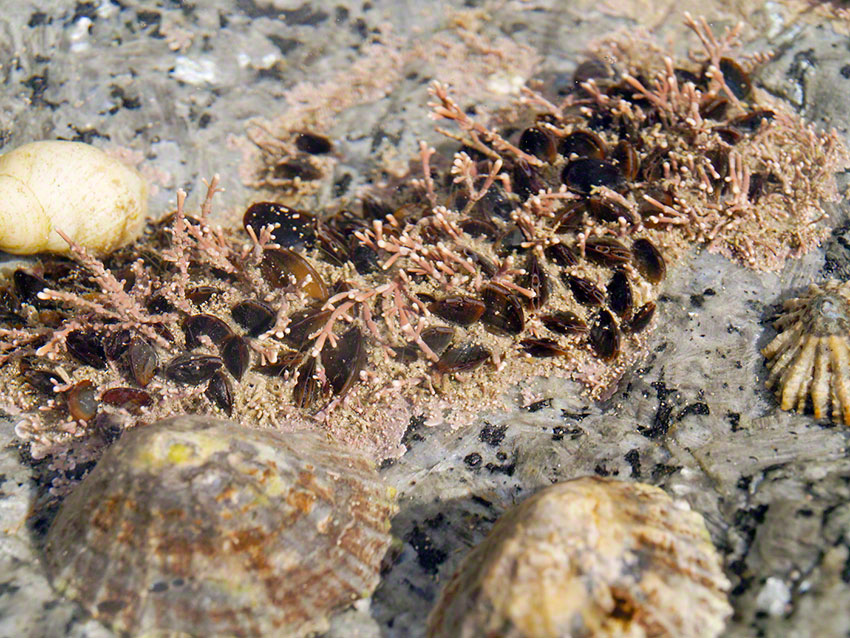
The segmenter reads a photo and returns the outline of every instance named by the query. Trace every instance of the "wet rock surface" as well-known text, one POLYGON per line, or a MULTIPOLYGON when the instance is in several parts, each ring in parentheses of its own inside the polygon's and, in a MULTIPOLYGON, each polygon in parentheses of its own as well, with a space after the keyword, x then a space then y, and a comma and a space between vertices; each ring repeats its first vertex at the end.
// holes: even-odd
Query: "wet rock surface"
MULTIPOLYGON (((850 622, 846 602, 850 596, 850 462, 845 428, 780 411, 765 383, 767 373, 759 351, 776 333, 770 326, 785 299, 799 295, 810 282, 850 274, 846 201, 829 209, 836 230, 821 250, 789 263, 779 274, 752 273, 718 256, 701 253, 669 266, 648 355, 603 403, 588 402, 577 386, 534 379, 516 390, 513 413, 482 414, 477 424, 459 431, 412 421, 405 438, 409 453, 381 469, 385 479, 399 489, 401 510, 392 525, 400 546, 375 595, 333 620, 328 636, 423 637, 426 616, 440 588, 472 546, 481 541, 503 510, 549 483, 591 474, 655 484, 702 514, 732 583, 733 615, 725 636, 841 636, 850 622)), ((536 69, 539 78, 570 77, 588 41, 632 22, 578 2, 567 11, 557 1, 465 8, 461 2, 434 3, 427 13, 415 3, 303 3, 220 0, 196 5, 172 3, 156 8, 133 2, 65 2, 45 9, 24 1, 0 18, 2 56, 14 62, 1 68, 0 152, 36 138, 59 137, 126 149, 158 188, 150 208, 164 211, 178 186, 196 193, 200 178, 219 171, 227 189, 225 207, 241 211, 252 196, 238 175, 242 157, 233 139, 243 136, 248 118, 274 116, 299 80, 319 84, 346 69, 380 37, 388 51, 415 34, 428 44, 428 35, 449 31, 450 15, 485 20, 482 33, 530 45, 544 56, 536 69)), ((38 558, 46 521, 28 510, 53 468, 32 462, 16 447, 11 422, 0 425, 0 636, 108 637, 111 633, 52 592, 38 558)), ((316 202, 354 194, 359 186, 386 176, 381 171, 416 154, 419 137, 440 143, 425 115, 427 82, 453 70, 426 64, 404 67, 386 91, 341 112, 329 131, 340 158, 315 195, 316 202)), ((778 55, 756 74, 756 85, 789 101, 820 126, 835 126, 846 139, 849 124, 846 34, 821 18, 789 22, 765 9, 754 19, 767 33, 746 49, 776 48, 778 55)), ((510 85, 510 78, 492 78, 497 88, 510 85)))

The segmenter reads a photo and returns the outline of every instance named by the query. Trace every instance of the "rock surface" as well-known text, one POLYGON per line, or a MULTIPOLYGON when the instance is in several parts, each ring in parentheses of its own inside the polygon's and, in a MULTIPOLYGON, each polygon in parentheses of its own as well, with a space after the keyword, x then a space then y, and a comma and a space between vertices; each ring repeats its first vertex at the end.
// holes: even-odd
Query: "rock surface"
MULTIPOLYGON (((332 103, 358 95, 332 114, 324 132, 334 139, 337 156, 314 196, 320 205, 333 197, 354 198, 361 185, 386 178, 417 152, 417 139, 441 143, 426 115, 426 87, 431 79, 448 79, 466 88, 471 106, 480 87, 509 91, 530 74, 553 82, 569 78, 590 40, 642 18, 684 43, 679 11, 696 6, 719 26, 747 17, 748 51, 774 49, 775 55, 756 75, 757 85, 791 102, 820 126, 835 127, 848 140, 850 80, 846 59, 846 22, 829 21, 821 8, 795 19, 804 2, 735 2, 617 3, 540 1, 521 3, 404 2, 322 3, 246 0, 218 0, 195 4, 171 2, 157 8, 138 2, 18 3, 0 18, 0 55, 9 62, 0 69, 0 150, 50 136, 90 141, 132 160, 157 188, 150 209, 166 211, 177 187, 189 189, 197 204, 200 178, 220 172, 235 219, 257 195, 242 184, 239 169, 253 148, 244 138, 247 120, 297 112, 307 122, 302 100, 322 94, 332 103), (513 48, 505 57, 528 65, 498 72, 485 65, 487 44, 529 46, 525 54, 513 48), (355 90, 333 93, 343 78, 358 82, 355 90)), ((776 334, 770 326, 785 299, 800 295, 810 283, 850 273, 846 200, 830 210, 836 231, 826 245, 774 274, 755 274, 707 252, 695 255, 670 268, 650 354, 605 403, 588 402, 577 387, 534 380, 516 391, 514 412, 481 414, 478 425, 459 431, 413 422, 407 433, 408 454, 381 472, 400 491, 401 509, 392 530, 402 541, 399 555, 372 598, 333 620, 328 636, 373 638, 424 637, 425 619, 442 584, 503 511, 542 484, 593 474, 648 482, 689 503, 704 518, 732 583, 731 602, 736 611, 724 635, 731 638, 839 636, 850 626, 848 562, 850 531, 850 462, 846 429, 780 410, 764 383, 767 376, 759 350, 776 334)), ((57 472, 78 478, 85 470, 22 461, 9 421, 3 423, 0 459, 0 637, 107 638, 111 633, 51 590, 38 558, 45 531, 43 515, 28 516, 28 507, 57 472)))

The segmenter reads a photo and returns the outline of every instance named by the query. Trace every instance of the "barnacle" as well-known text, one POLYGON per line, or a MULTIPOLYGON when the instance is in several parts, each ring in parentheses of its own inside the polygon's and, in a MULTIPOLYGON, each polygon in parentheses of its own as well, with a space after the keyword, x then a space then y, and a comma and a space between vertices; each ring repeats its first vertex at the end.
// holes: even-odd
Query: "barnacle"
POLYGON ((847 344, 850 337, 850 284, 831 280, 821 286, 812 285, 802 297, 787 300, 784 304, 784 312, 773 324, 780 333, 761 351, 768 361, 769 374, 767 386, 775 389, 782 410, 804 411, 810 398, 816 419, 830 417, 834 422, 850 424, 850 349, 847 344))
POLYGON ((732 611, 726 597, 730 586, 700 515, 653 486, 587 476, 547 487, 504 513, 482 543, 473 548, 444 587, 428 619, 427 638, 476 638, 483 635, 504 638, 561 638, 568 635, 592 638, 712 638, 719 635, 732 611))
POLYGON ((326 630, 329 615, 371 592, 378 585, 381 560, 390 543, 389 518, 395 510, 391 490, 382 485, 372 463, 361 454, 327 442, 321 434, 310 432, 264 432, 207 417, 184 416, 137 428, 119 439, 62 506, 48 533, 45 549, 46 566, 54 586, 122 635, 241 636, 285 636, 296 638, 326 630))
MULTIPOLYGON (((321 424, 334 438, 384 457, 402 453, 401 439, 410 417, 424 412, 459 424, 498 402, 509 385, 540 375, 577 379, 596 397, 603 396, 642 353, 663 282, 678 258, 700 244, 759 268, 778 268, 784 259, 813 247, 823 235, 821 200, 835 194, 833 169, 844 160, 835 135, 820 135, 751 86, 750 69, 730 58, 736 32, 715 38, 704 22, 689 22, 707 49, 702 60, 674 60, 644 38, 613 37, 576 70, 573 88, 559 105, 529 88, 517 108, 488 126, 472 119, 438 82, 431 87, 433 118, 456 124, 459 132, 440 130, 461 144, 449 163, 423 142, 420 147, 421 172, 363 198, 359 209, 308 210, 273 202, 256 202, 244 213, 242 229, 220 229, 209 223, 216 181, 196 215, 187 215, 181 192, 175 213, 150 226, 140 240, 100 262, 70 236, 68 246, 77 263, 55 257, 16 272, 3 294, 0 373, 7 384, 9 409, 24 413, 17 430, 39 457, 75 444, 75 439, 163 418, 177 411, 233 415, 271 429, 321 424)), ((295 145, 313 161, 333 146, 300 130, 295 145)))

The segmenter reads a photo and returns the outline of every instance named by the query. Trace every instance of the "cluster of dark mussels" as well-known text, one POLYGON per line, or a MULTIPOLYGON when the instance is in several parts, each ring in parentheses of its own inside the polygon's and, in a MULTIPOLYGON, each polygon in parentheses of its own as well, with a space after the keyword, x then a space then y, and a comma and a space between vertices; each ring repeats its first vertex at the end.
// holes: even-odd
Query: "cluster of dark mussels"
MULTIPOLYGON (((398 419, 398 397, 424 411, 429 397, 458 404, 494 395, 521 377, 555 374, 584 381, 596 396, 639 357, 668 266, 698 243, 726 242, 743 261, 777 250, 760 244, 765 237, 796 236, 813 226, 806 217, 777 216, 785 226, 775 228, 760 215, 790 197, 776 158, 794 155, 803 125, 758 104, 749 73, 722 52, 725 42, 714 41, 705 62, 674 67, 670 58, 641 66, 633 60, 593 58, 577 66, 567 97, 558 105, 529 90, 523 111, 497 131, 474 122, 439 83, 432 86, 433 116, 458 124, 460 147, 441 167, 433 149, 421 144, 422 175, 363 199, 358 213, 346 208, 320 214, 273 202, 254 203, 243 215, 244 232, 214 227, 208 219, 215 183, 196 218, 185 214, 180 196, 176 213, 150 226, 137 242, 99 261, 72 244, 75 260, 47 256, 33 267, 16 271, 0 295, 3 369, 17 391, 10 394, 18 410, 37 413, 38 422, 24 419, 23 436, 46 449, 89 432, 110 432, 182 411, 246 415, 274 425, 297 417, 329 422, 338 414, 360 419, 375 430, 362 445, 396 453, 397 440, 382 448, 380 417, 398 419)), ((334 153, 333 142, 315 133, 301 133, 297 150, 307 156, 334 153)))

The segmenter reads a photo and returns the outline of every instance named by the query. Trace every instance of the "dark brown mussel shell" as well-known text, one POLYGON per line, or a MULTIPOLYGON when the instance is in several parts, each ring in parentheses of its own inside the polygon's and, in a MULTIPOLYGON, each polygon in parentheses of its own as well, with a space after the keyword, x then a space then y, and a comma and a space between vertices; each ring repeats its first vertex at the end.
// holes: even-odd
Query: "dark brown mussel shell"
POLYGON ((133 337, 130 342, 127 349, 127 361, 131 377, 140 386, 145 387, 152 380, 158 369, 158 357, 156 351, 148 341, 141 337, 133 337))
POLYGON ((555 339, 545 338, 531 338, 520 340, 520 347, 534 358, 543 358, 569 354, 567 350, 563 350, 555 339))
POLYGON ((653 302, 648 302, 635 311, 632 317, 624 326, 624 331, 635 334, 641 331, 647 327, 651 321, 656 310, 656 304, 653 302))
POLYGON ((490 220, 496 219, 508 220, 515 207, 515 205, 503 187, 498 182, 493 184, 484 196, 477 201, 472 211, 490 220))
POLYGON ((702 100, 699 109, 700 115, 704 118, 716 120, 724 120, 729 106, 729 101, 721 95, 707 96, 702 100))
POLYGON ((132 335, 130 331, 125 329, 106 335, 103 340, 104 353, 108 360, 117 361, 126 351, 130 344, 132 335))
POLYGON ((97 369, 105 369, 107 365, 102 336, 96 332, 90 331, 76 330, 67 334, 65 343, 68 351, 77 361, 97 369))
POLYGON ((635 241, 632 246, 633 261, 638 271, 651 283, 656 284, 662 281, 666 275, 666 264, 664 259, 660 252, 650 240, 643 238, 635 241))
POLYGON ((719 64, 719 69, 723 75, 724 81, 738 100, 747 100, 750 96, 752 92, 752 83, 748 73, 742 69, 740 65, 734 60, 730 58, 721 58, 719 64))
POLYGON ((609 308, 621 317, 626 317, 630 314, 633 304, 633 294, 627 275, 622 271, 616 271, 613 275, 607 286, 608 303, 609 308))
POLYGON ((591 197, 587 203, 588 209, 593 217, 601 221, 614 222, 618 222, 620 218, 624 218, 628 223, 634 223, 637 221, 632 213, 628 208, 621 204, 602 197, 591 197))
POLYGON ((224 373, 219 370, 215 372, 209 381, 204 393, 207 398, 215 405, 229 416, 232 415, 233 407, 233 394, 231 382, 224 373))
POLYGON ((582 334, 587 332, 588 328, 585 322, 579 317, 573 313, 568 311, 558 311, 550 314, 541 316, 540 318, 543 324, 550 330, 555 333, 563 335, 582 334))
POLYGON ((520 136, 518 143, 518 147, 524 152, 546 162, 552 162, 556 159, 558 150, 553 135, 544 129, 536 127, 531 127, 524 130, 520 136))
POLYGON ((563 234, 567 233, 571 234, 581 230, 584 225, 584 219, 588 209, 586 201, 578 201, 567 204, 562 212, 559 213, 554 223, 553 228, 554 232, 563 234))
POLYGON ((503 255, 514 253, 523 253, 528 249, 522 244, 527 243, 528 239, 520 228, 511 224, 499 238, 496 243, 497 252, 503 255))
POLYGON ((467 371, 472 370, 480 366, 490 358, 491 354, 489 350, 483 346, 473 343, 466 343, 461 345, 453 346, 446 350, 435 365, 438 372, 443 373, 450 373, 467 371))
POLYGON ((357 272, 361 275, 365 275, 382 270, 380 258, 376 251, 370 247, 360 242, 357 238, 352 236, 349 243, 350 261, 354 265, 357 272))
POLYGON ((611 361, 616 358, 619 353, 620 347, 620 333, 615 320, 608 310, 603 309, 598 314, 589 331, 589 342, 593 350, 598 357, 604 361, 611 361))
POLYGON ((520 334, 524 328, 525 321, 523 307, 517 297, 508 289, 498 283, 488 283, 482 289, 482 297, 486 308, 480 320, 488 330, 511 335, 520 334))
POLYGON ((214 344, 218 345, 226 338, 233 334, 232 330, 228 324, 221 319, 211 314, 198 314, 189 316, 185 318, 182 325, 185 335, 185 347, 189 350, 193 349, 201 345, 199 338, 203 335, 207 336, 214 344))
POLYGON ((70 388, 65 394, 66 403, 70 416, 75 420, 89 421, 96 415, 98 407, 98 403, 96 395, 96 389, 90 380, 82 380, 70 388))
POLYGON ((118 387, 106 390, 102 393, 100 398, 103 403, 116 407, 122 408, 133 414, 138 414, 142 407, 146 407, 152 405, 153 399, 149 393, 140 389, 125 387, 118 387))
POLYGON ((395 356, 395 360, 400 363, 409 364, 418 360, 420 354, 420 350, 415 344, 404 344, 406 345, 392 347, 395 356))
POLYGON ((464 257, 474 264, 478 266, 487 277, 491 277, 496 273, 497 269, 495 265, 488 259, 477 252, 467 248, 462 248, 458 250, 464 257))
POLYGON ((567 163, 562 172, 562 181, 571 191, 588 196, 595 187, 607 187, 617 191, 623 184, 623 179, 618 167, 610 162, 593 158, 582 157, 567 163))
POLYGON ((318 244, 321 254, 325 260, 337 266, 341 266, 351 259, 351 249, 343 236, 328 225, 320 222, 317 230, 318 244))
POLYGON ((184 353, 173 358, 165 367, 164 373, 167 378, 175 382, 193 385, 198 385, 210 379, 213 375, 222 365, 222 359, 216 356, 200 354, 184 353))
POLYGON ((553 244, 544 249, 544 253, 547 258, 556 264, 563 267, 575 266, 578 262, 578 258, 575 252, 569 247, 561 243, 553 244))
POLYGON ((196 305, 200 305, 208 301, 212 298, 213 295, 219 294, 223 291, 217 287, 206 285, 191 288, 186 291, 186 298, 196 305))
POLYGON ((285 205, 271 202, 258 202, 248 208, 243 217, 243 225, 246 230, 250 227, 258 237, 265 226, 276 225, 272 233, 273 241, 284 248, 311 246, 315 240, 315 230, 316 222, 314 216, 306 212, 291 208, 285 205))
POLYGON ((176 309, 163 293, 155 293, 148 298, 145 304, 146 309, 153 314, 160 314, 172 312, 176 309))
POLYGON ((549 278, 536 254, 530 253, 524 267, 525 273, 519 280, 519 285, 535 293, 535 297, 531 298, 524 298, 525 304, 534 309, 538 309, 544 305, 548 301, 550 290, 549 278))
POLYGON ((332 312, 331 310, 323 310, 314 307, 295 312, 289 317, 289 321, 284 332, 283 341, 298 350, 302 350, 308 347, 313 341, 310 335, 320 330, 326 323, 332 312))
POLYGON ((774 119, 775 113, 768 109, 758 109, 732 119, 731 124, 736 128, 749 133, 754 133, 759 130, 763 121, 770 121, 774 119))
POLYGON ((314 267, 302 256, 288 249, 266 249, 260 266, 263 276, 270 285, 277 288, 289 287, 294 282, 297 288, 301 289, 314 299, 323 300, 327 298, 328 293, 326 284, 314 267))
POLYGON ((325 346, 322 351, 321 358, 327 379, 335 395, 342 396, 346 394, 354 383, 359 380, 359 375, 366 362, 366 354, 365 341, 358 327, 353 326, 339 338, 335 347, 325 346))
POLYGON ((592 79, 598 82, 606 82, 612 79, 614 75, 614 70, 608 62, 598 58, 592 58, 582 62, 576 67, 573 76, 573 84, 576 89, 580 89, 580 85, 592 79))
POLYGON ((303 181, 314 181, 321 178, 322 174, 318 167, 305 159, 297 158, 293 159, 280 161, 271 168, 268 172, 273 179, 278 180, 293 180, 297 178, 303 181))
POLYGON ((604 302, 605 298, 603 291, 598 288, 594 283, 584 278, 570 274, 564 273, 561 278, 569 288, 577 302, 583 305, 590 306, 599 306, 604 302))
POLYGON ((245 330, 249 336, 256 337, 272 328, 275 324, 276 320, 276 313, 272 307, 264 302, 257 300, 250 299, 239 302, 231 308, 231 315, 235 322, 245 330))
POLYGON ((305 354, 302 352, 298 352, 288 351, 290 352, 279 353, 276 362, 255 366, 253 370, 267 376, 280 377, 295 370, 299 364, 303 361, 305 354))
POLYGON ((322 393, 321 385, 316 374, 317 358, 311 356, 299 367, 298 376, 293 391, 293 402, 297 408, 307 409, 317 402, 322 393))
POLYGON ((23 302, 38 306, 41 302, 37 297, 38 293, 49 287, 48 283, 41 277, 21 269, 16 269, 13 274, 13 280, 14 288, 18 298, 23 302))
POLYGON ((737 128, 725 126, 714 127, 713 132, 717 134, 723 142, 730 145, 734 145, 744 138, 744 133, 737 128))
POLYGON ((498 228, 490 222, 483 219, 473 218, 467 218, 459 222, 460 228, 468 235, 472 237, 482 237, 490 239, 494 239, 498 236, 499 232, 498 228))
POLYGON ((428 308, 430 312, 446 321, 463 326, 468 326, 478 321, 482 316, 486 309, 485 303, 475 298, 464 296, 453 296, 438 300, 429 304, 428 308))
POLYGON ((298 150, 308 154, 317 155, 327 154, 331 152, 333 145, 330 139, 322 135, 309 132, 300 132, 295 139, 295 145, 298 150))
POLYGON ((424 343, 438 356, 442 354, 451 343, 455 333, 455 329, 447 326, 433 326, 422 331, 421 337, 424 343))
POLYGON ((246 339, 236 334, 232 334, 221 343, 220 350, 220 354, 226 368, 237 381, 240 381, 244 373, 250 364, 250 348, 246 339))
POLYGON ((33 368, 21 369, 21 375, 25 382, 41 393, 51 396, 55 393, 53 388, 64 383, 61 378, 54 372, 47 370, 33 368))
POLYGON ((546 188, 546 185, 534 166, 532 166, 523 159, 517 159, 513 165, 512 174, 514 191, 524 200, 531 196, 535 195, 546 188))
POLYGON ((594 263, 605 266, 613 267, 631 261, 632 255, 628 247, 613 238, 607 237, 592 237, 587 240, 585 246, 585 254, 588 259, 594 263))
POLYGON ((628 181, 633 181, 637 178, 640 168, 640 160, 637 152, 633 146, 626 140, 620 140, 615 147, 611 154, 611 159, 616 161, 622 175, 628 181))
POLYGON ((596 134, 590 131, 582 130, 577 130, 562 138, 558 147, 558 152, 565 158, 569 160, 573 154, 581 158, 592 158, 598 160, 604 160, 606 155, 606 146, 603 140, 596 134))

